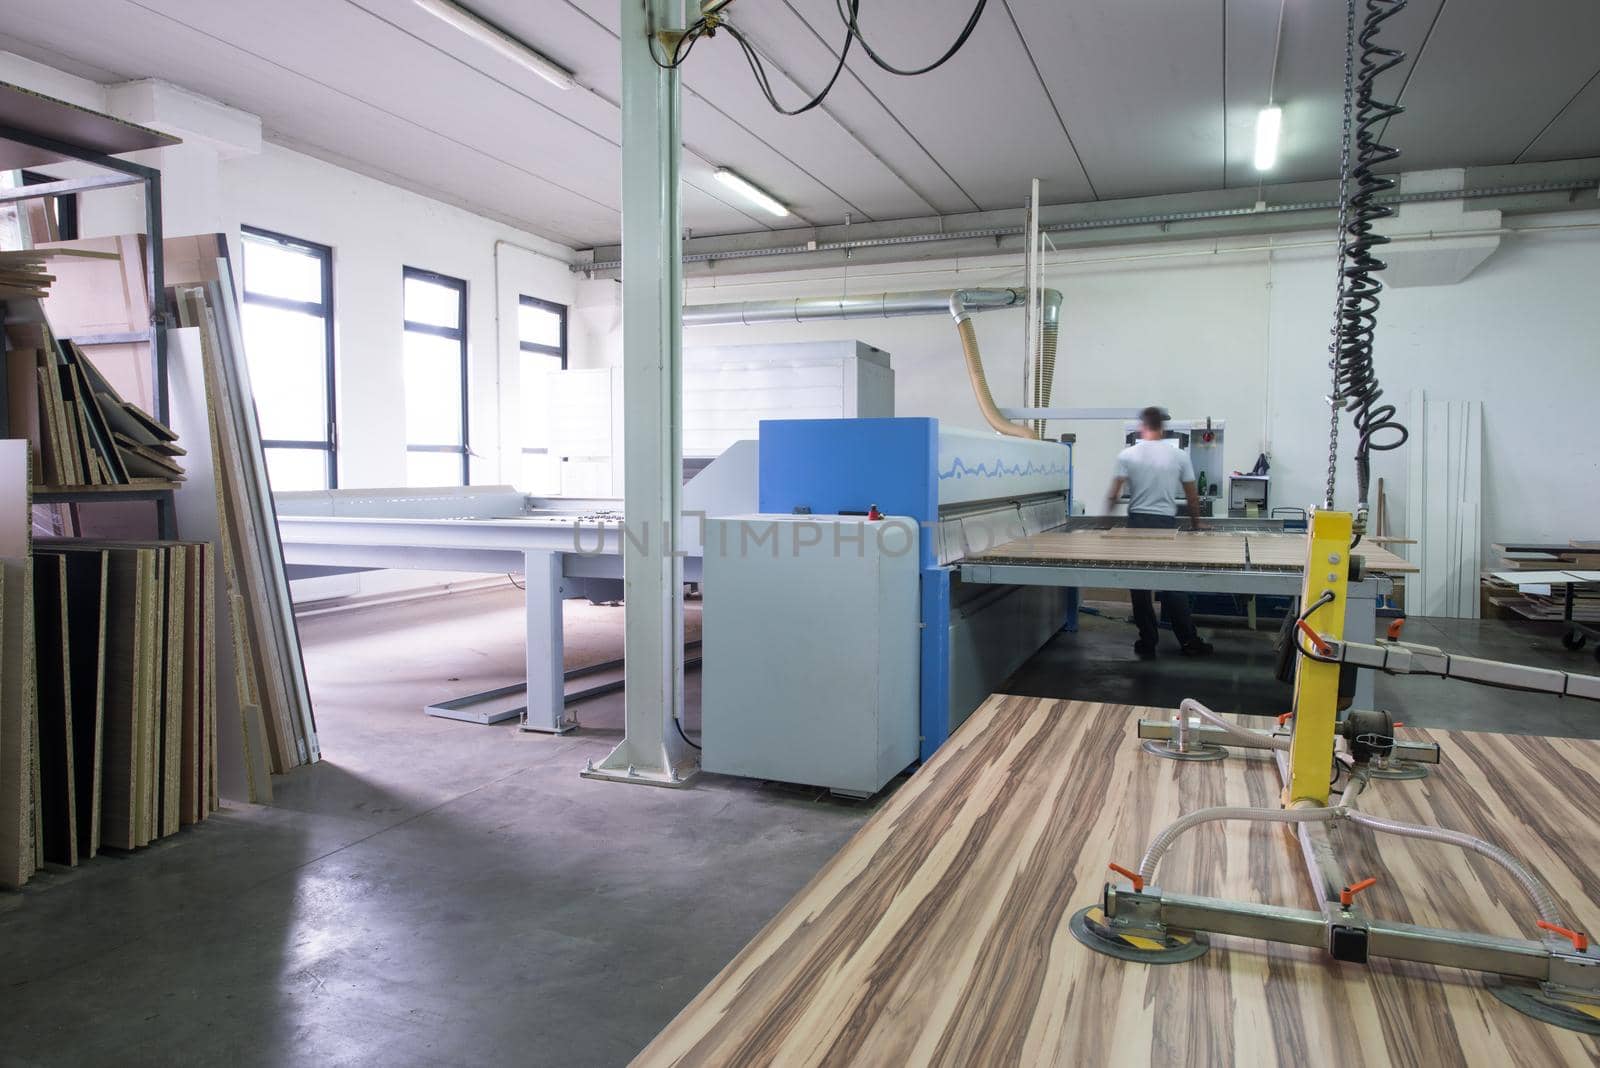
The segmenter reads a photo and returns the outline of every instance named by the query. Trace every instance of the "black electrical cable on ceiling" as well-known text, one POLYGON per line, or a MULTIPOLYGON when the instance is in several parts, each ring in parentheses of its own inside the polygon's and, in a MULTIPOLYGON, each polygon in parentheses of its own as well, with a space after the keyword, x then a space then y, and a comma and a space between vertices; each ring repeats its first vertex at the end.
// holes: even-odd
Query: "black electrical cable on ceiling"
POLYGON ((794 108, 787 108, 779 102, 771 86, 764 64, 755 48, 735 26, 724 22, 722 26, 741 48, 758 86, 773 109, 786 116, 797 116, 818 107, 828 95, 844 70, 851 46, 858 36, 855 19, 859 11, 860 0, 848 0, 848 14, 841 8, 847 23, 847 35, 840 51, 838 61, 832 74, 822 89, 808 101, 794 108))
POLYGON ((1383 394, 1373 364, 1373 343, 1382 285, 1374 276, 1387 265, 1372 252, 1390 239, 1373 231, 1376 223, 1395 214, 1393 208, 1378 202, 1378 197, 1395 187, 1395 179, 1376 172, 1399 157, 1399 150, 1378 141, 1378 130, 1404 110, 1399 104, 1382 102, 1374 96, 1376 79, 1405 60, 1405 52, 1378 44, 1382 25, 1405 7, 1408 0, 1366 0, 1366 12, 1358 40, 1361 51, 1356 93, 1356 156, 1341 248, 1345 263, 1340 294, 1336 349, 1337 390, 1346 410, 1352 412, 1358 439, 1355 453, 1359 506, 1365 509, 1370 479, 1370 452, 1398 449, 1409 437, 1408 429, 1397 420, 1395 405, 1377 403, 1383 394))
POLYGON ((700 19, 687 27, 664 62, 658 55, 654 38, 648 44, 652 58, 662 69, 672 70, 682 66, 700 38, 714 36, 718 29, 724 29, 741 49, 759 89, 774 110, 786 116, 798 116, 819 107, 833 89, 846 66, 851 47, 857 42, 879 68, 898 76, 916 76, 936 70, 955 56, 966 44, 974 32, 989 0, 978 0, 966 23, 952 45, 937 59, 921 68, 905 69, 894 66, 875 51, 862 34, 858 23, 861 0, 835 0, 837 10, 846 27, 846 37, 840 48, 835 68, 822 89, 809 99, 794 107, 788 107, 779 101, 760 53, 736 25, 718 16, 700 19))
POLYGON ((875 51, 862 33, 854 18, 846 15, 846 0, 836 0, 836 5, 841 16, 851 28, 852 35, 860 42, 863 49, 877 66, 890 73, 902 76, 915 76, 931 72, 943 65, 957 54, 973 34, 989 0, 978 0, 966 24, 957 39, 944 54, 931 63, 916 69, 902 69, 894 66, 885 60, 875 51))

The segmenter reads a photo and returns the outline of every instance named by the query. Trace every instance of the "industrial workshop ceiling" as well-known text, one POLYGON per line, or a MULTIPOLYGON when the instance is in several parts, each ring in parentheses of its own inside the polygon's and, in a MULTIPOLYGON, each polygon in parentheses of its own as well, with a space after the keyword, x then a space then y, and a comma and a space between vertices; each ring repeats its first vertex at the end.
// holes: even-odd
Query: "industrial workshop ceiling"
MULTIPOLYGON (((725 33, 701 43, 684 66, 685 224, 699 236, 1017 208, 1034 176, 1051 204, 1256 185, 1251 132, 1274 79, 1284 136, 1272 182, 1323 179, 1336 174, 1345 5, 1325 0, 992 0, 966 49, 932 75, 895 79, 856 52, 824 106, 794 119, 775 114, 757 90, 740 51, 725 33), (713 179, 716 167, 733 168, 791 206, 786 220, 765 215, 713 179)), ((104 82, 160 77, 261 116, 271 140, 579 247, 615 243, 620 231, 619 0, 466 0, 466 5, 576 73, 578 87, 563 91, 404 0, 11 0, 0 33, 0 47, 104 82)), ((1388 34, 1408 54, 1401 100, 1410 112, 1394 121, 1389 140, 1404 146, 1407 170, 1600 156, 1600 4, 1587 0, 1411 0, 1388 34)), ((835 0, 736 0, 727 14, 765 55, 780 99, 797 103, 825 83, 844 33, 835 0)), ((862 32, 887 59, 903 65, 926 63, 948 47, 971 11, 973 0, 860 0, 862 32)))

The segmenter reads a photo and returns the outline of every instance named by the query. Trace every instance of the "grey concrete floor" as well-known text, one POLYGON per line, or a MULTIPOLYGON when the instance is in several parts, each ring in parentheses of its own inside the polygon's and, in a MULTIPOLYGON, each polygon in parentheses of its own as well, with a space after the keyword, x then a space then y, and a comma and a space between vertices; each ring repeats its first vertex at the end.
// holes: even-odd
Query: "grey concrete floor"
MULTIPOLYGON (((279 779, 271 806, 230 805, 206 823, 132 856, 99 858, 76 871, 44 873, 25 892, 0 896, 0 1064, 622 1064, 641 1048, 847 840, 875 806, 831 800, 817 791, 708 776, 681 791, 583 781, 576 770, 620 738, 622 703, 617 694, 579 706, 583 730, 562 739, 422 717, 422 703, 521 679, 521 595, 504 590, 306 619, 302 630, 325 760, 279 779)), ((1080 633, 1056 638, 1005 686, 1009 692, 1167 706, 1191 694, 1221 708, 1275 714, 1288 692, 1267 677, 1269 634, 1205 626, 1219 649, 1211 660, 1133 658, 1131 627, 1113 618, 1086 618, 1080 633)), ((1600 712, 1547 699, 1424 680, 1384 680, 1379 698, 1415 724, 1600 736, 1600 712)), ((1591 671, 1593 659, 1565 652, 1545 629, 1499 624, 1413 621, 1407 637, 1468 652, 1591 671)), ((607 640, 602 614, 569 605, 574 660, 593 659, 607 640)), ((690 706, 697 704, 697 676, 689 675, 690 706)))
MULTIPOLYGON (((343 613, 304 621, 302 631, 324 760, 276 780, 271 806, 229 804, 209 821, 134 855, 101 857, 73 872, 42 874, 21 893, 0 895, 0 1064, 616 1065, 626 1062, 785 904, 866 819, 872 805, 830 799, 826 793, 706 775, 686 791, 581 780, 585 758, 601 759, 622 735, 620 694, 580 705, 581 732, 560 738, 426 718, 422 703, 521 680, 523 623, 520 593, 457 594, 426 604, 343 613)), ((572 659, 595 660, 593 643, 578 640, 572 659)), ((568 629, 589 634, 593 612, 568 629)), ((697 704, 697 675, 687 685, 697 704)))

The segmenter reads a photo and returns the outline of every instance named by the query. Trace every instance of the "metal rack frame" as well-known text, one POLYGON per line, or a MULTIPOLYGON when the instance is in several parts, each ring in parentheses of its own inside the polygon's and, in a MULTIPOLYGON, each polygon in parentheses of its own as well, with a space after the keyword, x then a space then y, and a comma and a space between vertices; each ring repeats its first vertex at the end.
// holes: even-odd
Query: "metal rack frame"
MULTIPOLYGON (((0 140, 31 147, 66 160, 86 163, 115 173, 68 179, 0 191, 0 203, 12 203, 136 185, 143 187, 147 242, 145 267, 150 296, 150 323, 145 331, 72 338, 80 345, 148 342, 150 346, 154 417, 165 424, 170 417, 167 347, 169 316, 161 304, 164 291, 164 238, 161 202, 161 177, 160 170, 9 124, 0 124, 0 140)), ((156 504, 158 536, 164 539, 176 537, 175 505, 171 488, 130 489, 120 487, 35 493, 36 503, 67 503, 148 500, 156 504)), ((5 406, 0 405, 0 420, 4 417, 5 406)), ((0 381, 0 401, 5 385, 0 381)))

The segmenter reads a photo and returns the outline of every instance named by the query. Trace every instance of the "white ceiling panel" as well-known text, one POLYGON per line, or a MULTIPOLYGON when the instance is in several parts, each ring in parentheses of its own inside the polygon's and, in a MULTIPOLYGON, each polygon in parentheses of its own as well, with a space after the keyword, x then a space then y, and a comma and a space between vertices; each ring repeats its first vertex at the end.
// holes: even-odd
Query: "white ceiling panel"
POLYGON ((1596 131, 1600 131, 1600 69, 1584 87, 1541 132, 1519 159, 1519 161, 1547 161, 1582 157, 1595 152, 1596 131))
MULTIPOLYGON (((1273 183, 1332 177, 1338 165, 1345 5, 1327 0, 991 0, 967 48, 937 72, 909 79, 882 72, 856 46, 828 101, 803 117, 781 117, 767 106, 729 34, 700 42, 684 68, 684 223, 699 236, 1018 207, 1036 175, 1050 204, 1257 184, 1251 158, 1256 116, 1270 93, 1286 112, 1278 166, 1265 177, 1273 183), (713 180, 718 165, 739 171, 792 207, 787 220, 767 216, 713 180)), ((0 45, 99 81, 160 77, 258 115, 274 140, 577 246, 615 243, 620 230, 620 3, 638 0, 461 0, 574 72, 581 87, 563 92, 403 0, 7 0, 0 45)), ((1408 52, 1407 63, 1385 76, 1379 95, 1401 94, 1408 111, 1387 131, 1408 169, 1600 156, 1600 3, 1595 0, 1413 0, 1386 26, 1384 41, 1408 52)), ((845 30, 834 0, 737 0, 726 12, 765 57, 777 94, 792 106, 823 85, 836 65, 845 30)), ((932 60, 954 40, 976 0, 862 0, 861 29, 888 60, 908 67, 932 60)))
MULTIPOLYGON (((1495 164, 1514 160, 1600 69, 1600 3, 1587 0, 1448 0, 1400 100, 1408 110, 1391 122, 1385 140, 1402 148, 1407 168, 1495 164)), ((1600 128, 1590 129, 1590 154, 1600 150, 1600 128)))
MULTIPOLYGON (((1016 2, 1008 5, 1095 190, 1115 190, 1116 196, 1138 196, 1222 186, 1223 116, 1216 103, 1223 87, 1225 33, 1223 5, 1215 3, 1172 4, 1166 0, 1086 0, 1054 6, 1016 2)), ((1270 39, 1266 59, 1270 69, 1270 39)))
MULTIPOLYGON (((938 210, 872 152, 867 143, 841 124, 831 111, 819 108, 795 118, 775 113, 756 88, 743 55, 729 34, 697 42, 690 62, 684 65, 684 134, 686 146, 711 163, 732 165, 789 206, 804 221, 835 224, 847 212, 860 221, 904 214, 908 196, 918 199, 924 214, 938 210)), ((620 79, 620 47, 615 36, 619 20, 618 4, 604 0, 568 0, 611 35, 609 51, 595 75, 603 81, 620 79)), ((775 65, 769 70, 777 95, 786 102, 806 100, 812 92, 797 86, 775 65)), ((517 25, 513 15, 507 27, 517 25)))
MULTIPOLYGON (((1337 175, 1342 124, 1346 18, 1346 6, 1334 0, 1308 4, 1291 0, 1285 9, 1282 41, 1279 52, 1275 99, 1284 110, 1279 163, 1270 176, 1271 181, 1310 181, 1337 175)), ((1407 6, 1384 23, 1382 42, 1407 54, 1404 61, 1378 81, 1378 98, 1392 100, 1399 92, 1444 0, 1410 0, 1407 6)), ((1231 184, 1254 185, 1261 177, 1253 168, 1254 127, 1259 109, 1266 105, 1258 93, 1252 96, 1242 90, 1229 98, 1230 130, 1240 130, 1245 136, 1230 136, 1228 172, 1231 184)), ((1258 23, 1276 22, 1276 12, 1267 18, 1268 5, 1254 5, 1258 23)), ((1365 4, 1358 4, 1358 17, 1365 12, 1365 4)))
MULTIPOLYGON (((1041 178, 1042 194, 1053 201, 1088 200, 1094 195, 1013 24, 1004 15, 1003 5, 993 4, 962 51, 937 71, 915 78, 898 77, 878 69, 868 58, 851 53, 849 66, 984 210, 1021 204, 1031 177, 1041 178)), ((926 63, 946 50, 972 10, 972 0, 881 0, 860 17, 861 31, 886 61, 903 68, 926 63)), ((792 0, 793 6, 824 36, 843 26, 834 0, 792 0)), ((757 18, 765 18, 767 9, 757 8, 757 18)))

